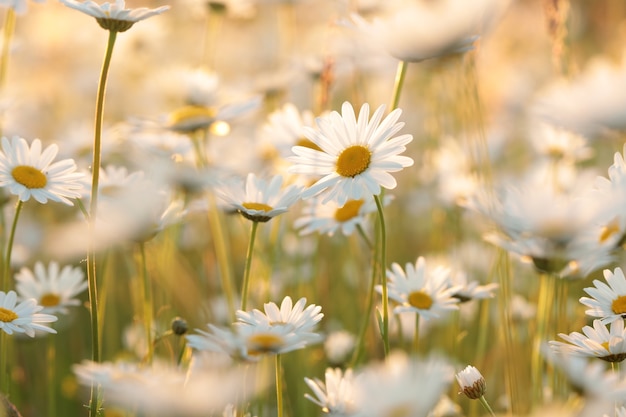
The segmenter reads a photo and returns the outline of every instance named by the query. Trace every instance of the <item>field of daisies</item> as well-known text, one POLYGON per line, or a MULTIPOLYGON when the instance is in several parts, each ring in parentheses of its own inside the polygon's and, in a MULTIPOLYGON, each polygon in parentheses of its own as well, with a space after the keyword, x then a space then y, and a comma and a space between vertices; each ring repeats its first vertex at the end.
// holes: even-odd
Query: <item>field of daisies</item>
POLYGON ((626 326, 626 256, 626 4, 621 0, 181 0, 0 0, 0 417, 319 417, 448 417, 465 416, 626 417, 626 326))

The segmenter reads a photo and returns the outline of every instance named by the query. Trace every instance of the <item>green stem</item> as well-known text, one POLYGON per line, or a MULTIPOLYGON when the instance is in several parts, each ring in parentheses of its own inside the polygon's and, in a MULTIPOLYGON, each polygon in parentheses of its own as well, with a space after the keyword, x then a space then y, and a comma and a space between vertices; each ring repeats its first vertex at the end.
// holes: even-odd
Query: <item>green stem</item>
POLYGON ((414 332, 412 350, 413 350, 413 354, 417 355, 419 352, 419 333, 420 315, 416 313, 415 315, 415 319, 414 332))
POLYGON ((6 292, 8 292, 10 284, 11 264, 12 251, 13 247, 16 229, 18 221, 24 202, 20 200, 17 201, 16 207, 14 216, 8 241, 5 255, 5 259, 4 270, 2 278, 2 289, 6 292))
POLYGON ((381 331, 383 339, 385 357, 389 352, 389 339, 388 330, 389 326, 388 307, 388 295, 386 269, 386 230, 384 217, 383 204, 378 194, 374 198, 377 206, 380 228, 380 270, 382 285, 382 327, 381 331))
MULTIPOLYGON (((9 287, 11 268, 11 259, 13 246, 17 224, 23 205, 23 201, 18 200, 16 207, 14 216, 4 258, 4 270, 2 276, 2 288, 5 292, 9 292, 9 287)), ((8 336, 3 330, 0 334, 0 393, 9 396, 10 392, 10 377, 8 365, 8 357, 9 343, 8 336)))
POLYGON ((139 242, 140 262, 140 268, 141 280, 143 287, 143 317, 147 350, 147 355, 145 359, 148 364, 152 363, 154 352, 154 345, 152 341, 153 303, 152 288, 152 284, 147 271, 147 259, 144 242, 139 242))
POLYGON ((365 337, 373 308, 376 295, 375 288, 377 274, 378 272, 376 262, 378 258, 378 246, 372 245, 361 227, 357 225, 357 228, 362 236, 366 241, 372 252, 372 256, 371 275, 367 298, 368 302, 366 308, 365 314, 363 316, 355 349, 350 362, 350 368, 356 368, 364 351, 365 341, 365 337))
POLYGON ((489 413, 492 417, 496 417, 495 413, 493 411, 488 403, 484 397, 485 396, 481 396, 479 399, 479 400, 484 407, 489 413))
POLYGON ((552 314, 552 308, 554 301, 555 278, 547 273, 541 273, 540 280, 540 285, 537 306, 537 328, 535 333, 531 366, 532 372, 532 383, 534 391, 533 401, 535 405, 541 404, 543 399, 544 377, 545 368, 543 359, 541 355, 541 346, 550 336, 553 327, 552 314))
POLYGON ((235 320, 235 293, 232 282, 232 271, 230 261, 230 256, 228 251, 227 238, 224 232, 222 215, 221 217, 218 206, 214 195, 209 194, 208 198, 209 202, 208 220, 215 247, 215 251, 220 273, 222 288, 226 297, 229 315, 231 322, 235 320))
POLYGON ((50 417, 56 417, 56 389, 57 385, 56 380, 56 347, 55 345, 56 337, 49 335, 47 337, 47 361, 48 373, 47 377, 48 415, 50 417))
POLYGON ((244 273, 243 283, 241 295, 241 310, 245 311, 247 306, 249 280, 251 269, 251 264, 254 245, 257 230, 259 222, 253 220, 252 224, 249 243, 247 251, 245 268, 244 273))
MULTIPOLYGON (((89 244, 87 260, 87 272, 91 322, 92 352, 91 359, 95 362, 101 361, 98 315, 96 255, 95 251, 95 228, 97 212, 99 177, 101 162, 101 143, 106 83, 117 32, 110 30, 98 87, 95 118, 93 153, 92 172, 92 182, 89 211, 89 244)), ((100 389, 93 383, 90 391, 89 416, 94 417, 99 414, 100 398, 100 389)))
POLYGON ((276 384, 277 406, 277 417, 283 417, 283 395, 282 390, 283 392, 282 376, 281 355, 277 354, 275 357, 276 371, 276 384))
POLYGON ((404 84, 408 63, 405 61, 399 61, 398 65, 394 85, 393 93, 392 94, 391 107, 390 112, 398 108, 402 88, 404 84))

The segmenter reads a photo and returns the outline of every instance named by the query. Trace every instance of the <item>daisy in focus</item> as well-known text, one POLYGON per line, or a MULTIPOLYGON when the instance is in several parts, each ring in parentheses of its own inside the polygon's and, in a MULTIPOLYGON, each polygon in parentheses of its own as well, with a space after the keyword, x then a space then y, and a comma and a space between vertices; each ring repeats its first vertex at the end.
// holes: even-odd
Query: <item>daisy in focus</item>
MULTIPOLYGON (((418 314, 426 319, 438 318, 445 312, 458 309, 459 299, 454 296, 463 287, 450 285, 450 273, 449 269, 439 266, 428 271, 424 257, 419 257, 415 264, 407 263, 404 271, 398 263, 392 263, 391 270, 387 270, 388 284, 388 293, 389 299, 396 301, 399 305, 394 308, 394 313, 413 312, 418 314)), ((377 286, 377 290, 381 292, 381 286, 377 286)))
POLYGON ((399 171, 406 167, 413 165, 413 159, 399 155, 406 150, 405 145, 412 141, 413 137, 409 134, 393 137, 405 125, 399 119, 402 110, 396 109, 383 118, 385 107, 381 105, 369 119, 369 104, 362 105, 358 119, 351 104, 344 101, 341 114, 333 110, 328 116, 316 118, 317 130, 304 127, 304 136, 323 151, 297 145, 292 149, 296 156, 288 158, 294 165, 290 167, 289 172, 323 177, 302 193, 305 199, 324 192, 323 202, 334 200, 342 207, 348 200, 358 200, 371 195, 377 196, 381 191, 381 187, 392 189, 398 184, 390 173, 399 171))
POLYGON ((274 176, 269 181, 256 177, 253 173, 249 173, 246 179, 245 187, 239 184, 225 185, 216 190, 219 196, 230 208, 239 212, 246 218, 255 222, 266 222, 279 215, 286 212, 300 197, 302 188, 296 185, 290 185, 282 189, 283 177, 279 175, 274 176))
POLYGON ((352 369, 348 369, 344 372, 339 368, 326 368, 324 382, 317 378, 304 378, 305 382, 315 395, 305 394, 305 398, 321 407, 322 412, 335 416, 346 416, 351 414, 356 410, 355 397, 355 383, 352 369))
POLYGON ((471 399, 478 399, 484 395, 486 388, 486 381, 478 369, 473 366, 469 365, 464 369, 455 375, 461 391, 459 392, 464 394, 471 399))
POLYGON ((49 314, 40 313, 44 307, 37 304, 36 300, 31 298, 17 303, 17 295, 15 291, 10 291, 7 293, 0 291, 0 329, 10 335, 14 333, 24 333, 31 337, 35 337, 35 331, 38 330, 50 333, 57 333, 54 329, 44 324, 57 321, 57 317, 49 314))
POLYGON ((50 262, 46 268, 42 262, 37 262, 32 270, 24 267, 15 275, 16 285, 16 289, 21 299, 25 299, 34 298, 42 308, 44 313, 56 314, 60 313, 67 314, 69 306, 77 306, 81 302, 75 297, 82 292, 87 289, 88 284, 85 279, 85 275, 82 269, 68 265, 64 266, 62 270, 57 262, 50 262))
MULTIPOLYGON (((294 222, 294 226, 299 230, 299 235, 307 235, 316 232, 333 236, 339 229, 345 237, 353 234, 355 230, 364 226, 367 220, 368 215, 377 211, 377 208, 373 197, 368 196, 361 199, 355 200, 348 200, 341 206, 334 201, 322 202, 321 199, 313 199, 307 200, 308 204, 303 210, 303 215, 294 222)), ((392 196, 384 196, 384 205, 386 205, 392 200, 392 196)))
POLYGON ((588 287, 583 290, 591 297, 581 297, 579 301, 586 306, 590 308, 584 312, 589 316, 601 318, 601 323, 606 324, 626 319, 626 278, 621 268, 617 267, 613 272, 607 269, 603 271, 604 277, 608 284, 597 280, 593 281, 594 287, 588 287))
POLYGON ((7 137, 2 137, 2 150, 0 154, 0 187, 7 187, 11 194, 17 195, 22 202, 28 201, 31 197, 40 203, 45 204, 49 200, 74 205, 70 199, 80 197, 82 188, 80 181, 84 174, 76 172, 77 168, 72 158, 53 162, 58 152, 58 145, 51 145, 42 150, 42 142, 38 139, 34 139, 30 147, 25 139, 15 136, 9 141, 7 137))
POLYGON ((93 1, 89 0, 82 2, 74 0, 59 0, 65 5, 95 18, 101 27, 107 30, 119 32, 123 32, 131 28, 137 22, 162 13, 168 10, 170 6, 162 6, 155 9, 142 8, 130 9, 125 8, 125 0, 115 0, 115 3, 104 2, 101 6, 93 1))
POLYGON ((550 341, 549 344, 552 349, 559 352, 575 355, 594 357, 610 362, 620 362, 626 359, 626 333, 624 329, 624 320, 619 320, 613 321, 610 325, 610 332, 600 320, 593 320, 593 327, 588 326, 584 326, 582 330, 583 333, 573 332, 568 335, 560 333, 559 337, 569 343, 554 341, 550 341))

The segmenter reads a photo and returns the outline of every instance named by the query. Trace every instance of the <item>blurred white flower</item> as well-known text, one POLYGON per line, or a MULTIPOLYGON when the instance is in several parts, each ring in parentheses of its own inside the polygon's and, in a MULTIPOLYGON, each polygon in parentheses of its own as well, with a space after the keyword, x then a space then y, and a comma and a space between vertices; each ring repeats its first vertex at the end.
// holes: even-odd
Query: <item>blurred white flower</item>
MULTIPOLYGON (((17 14, 22 14, 26 13, 27 9, 27 0, 0 0, 0 7, 10 8, 14 9, 17 14)), ((46 0, 32 0, 38 3, 44 2, 46 0)))
POLYGON ((77 306, 81 302, 75 297, 86 289, 88 285, 82 268, 66 265, 61 269, 57 262, 50 262, 47 267, 41 262, 36 262, 32 271, 28 268, 24 267, 15 275, 16 285, 16 289, 21 299, 28 299, 32 298, 37 300, 38 304, 43 307, 42 313, 56 314, 60 313, 67 314, 69 306, 77 306))
POLYGON ((348 416, 352 414, 357 408, 357 404, 355 404, 355 383, 352 369, 348 369, 344 372, 339 368, 326 368, 324 381, 317 378, 304 378, 305 382, 313 392, 314 395, 304 394, 306 398, 321 407, 321 411, 335 417, 348 416))
POLYGON ((329 333, 324 342, 324 350, 328 361, 332 364, 341 364, 345 363, 353 351, 356 343, 355 335, 345 330, 337 330, 329 333))
POLYGON ((89 0, 82 2, 74 0, 59 0, 65 5, 95 18, 101 27, 107 30, 112 30, 118 32, 123 32, 129 29, 134 23, 162 13, 169 10, 169 6, 162 6, 155 9, 142 8, 130 9, 125 8, 125 0, 115 0, 115 3, 104 2, 101 6, 93 1, 89 0))

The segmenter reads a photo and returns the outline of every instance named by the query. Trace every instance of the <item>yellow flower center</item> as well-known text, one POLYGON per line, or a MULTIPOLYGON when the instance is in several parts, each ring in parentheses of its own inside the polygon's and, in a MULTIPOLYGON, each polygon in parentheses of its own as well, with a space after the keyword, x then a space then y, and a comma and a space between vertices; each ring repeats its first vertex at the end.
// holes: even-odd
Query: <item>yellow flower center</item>
POLYGON ((323 151, 320 147, 310 140, 305 138, 300 138, 296 143, 295 145, 304 147, 319 151, 323 151))
POLYGON ((336 210, 334 215, 334 219, 339 222, 345 222, 353 218, 358 216, 360 209, 364 202, 364 200, 350 200, 342 207, 336 210))
POLYGON ((19 316, 14 312, 10 310, 0 307, 0 321, 5 322, 11 322, 18 318, 19 316))
POLYGON ((249 337, 248 342, 248 354, 253 355, 257 355, 265 353, 277 352, 284 344, 283 338, 278 335, 270 333, 259 333, 253 335, 249 337))
POLYGON ((354 177, 365 171, 369 166, 371 159, 371 152, 367 147, 360 145, 354 145, 343 150, 338 157, 336 165, 336 172, 343 177, 354 177))
POLYGON ((402 405, 402 404, 393 407, 385 413, 385 417, 408 417, 412 415, 412 409, 409 404, 408 406, 407 404, 402 405))
POLYGON ((609 346, 609 342, 608 341, 606 342, 601 343, 602 347, 604 347, 609 353, 610 351, 609 346))
POLYGON ((611 305, 612 311, 616 314, 625 314, 626 312, 626 296, 622 295, 618 296, 615 300, 614 299, 611 305))
POLYGON ((263 203, 246 202, 241 205, 247 209, 252 210, 256 210, 268 212, 274 209, 273 208, 273 207, 263 203))
POLYGON ((414 291, 409 294, 408 299, 409 304, 414 307, 418 309, 425 310, 429 310, 433 303, 432 299, 429 295, 422 291, 414 291))
POLYGON ((191 105, 187 105, 175 110, 169 114, 168 121, 171 128, 184 131, 193 130, 211 125, 215 121, 216 111, 214 108, 210 107, 191 105))
POLYGON ((39 301, 39 304, 44 307, 53 307, 59 305, 61 299, 59 295, 51 293, 47 293, 43 295, 39 301))
POLYGON ((11 173, 16 182, 30 189, 36 189, 45 187, 47 183, 47 179, 46 175, 39 170, 31 166, 21 165, 14 168, 11 173))
POLYGON ((612 236, 620 232, 619 222, 615 219, 602 228, 599 240, 600 243, 604 243, 612 236))

